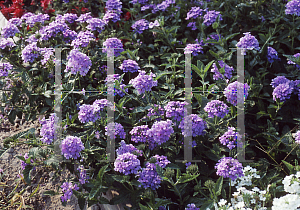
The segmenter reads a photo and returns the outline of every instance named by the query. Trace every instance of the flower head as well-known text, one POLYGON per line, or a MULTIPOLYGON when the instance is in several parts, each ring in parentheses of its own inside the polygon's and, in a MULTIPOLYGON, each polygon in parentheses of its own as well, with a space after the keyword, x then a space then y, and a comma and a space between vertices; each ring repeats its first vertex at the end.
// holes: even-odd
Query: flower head
POLYGON ((285 7, 286 7, 285 12, 286 15, 291 14, 289 15, 293 15, 300 16, 300 1, 298 0, 292 0, 288 2, 285 7))
POLYGON ((136 21, 131 27, 136 30, 136 32, 140 34, 144 32, 143 31, 149 28, 149 22, 147 20, 143 19, 136 21))
POLYGON ((274 48, 270 47, 268 47, 268 53, 267 57, 269 62, 272 63, 275 61, 273 60, 280 60, 278 57, 278 53, 277 52, 274 48))
POLYGON ((79 157, 80 157, 80 152, 85 148, 80 138, 78 137, 72 136, 68 136, 62 141, 61 146, 61 148, 62 156, 63 154, 66 159, 74 158, 75 159, 79 157))
POLYGON ((162 121, 156 122, 152 125, 151 129, 148 130, 147 133, 148 136, 153 137, 154 141, 159 145, 168 141, 172 133, 174 133, 174 131, 172 127, 172 121, 170 120, 166 120, 168 121, 162 121))
MULTIPOLYGON (((109 38, 103 43, 103 47, 102 51, 103 53, 107 53, 107 48, 116 48, 118 49, 114 49, 115 56, 119 56, 121 54, 119 53, 124 51, 122 41, 117 38, 109 38)), ((110 56, 112 55, 107 55, 110 56)))
POLYGON ((147 75, 145 71, 139 70, 139 75, 135 78, 130 80, 129 83, 130 85, 131 83, 136 90, 137 90, 138 94, 142 94, 146 91, 151 91, 151 89, 153 86, 157 86, 157 81, 154 81, 153 78, 156 75, 151 72, 150 71, 150 75, 147 75))
POLYGON ((125 72, 129 72, 133 73, 138 71, 141 68, 137 65, 139 64, 135 61, 130 59, 126 60, 125 59, 119 68, 125 73, 125 72))
POLYGON ((246 55, 246 51, 249 50, 254 50, 252 49, 260 50, 259 44, 257 39, 253 36, 249 33, 251 32, 247 32, 243 34, 245 35, 245 36, 241 38, 240 39, 238 43, 235 45, 239 48, 246 48, 241 50, 242 54, 242 55, 246 55))
POLYGON ((237 81, 236 81, 232 83, 231 83, 226 87, 224 91, 224 95, 226 96, 228 102, 235 106, 239 103, 243 103, 244 102, 244 98, 246 99, 248 95, 248 92, 250 88, 250 87, 246 82, 244 85, 241 83, 237 81), (242 91, 243 90, 245 91, 242 91))
POLYGON ((83 53, 82 53, 77 49, 73 49, 68 56, 67 60, 68 60, 67 66, 66 67, 65 72, 67 72, 70 70, 71 70, 71 74, 75 74, 79 71, 80 75, 85 76, 88 72, 90 68, 92 65, 92 63, 89 57, 83 53))
POLYGON ((208 117, 213 118, 215 116, 223 118, 225 115, 229 113, 228 107, 224 102, 217 100, 213 100, 210 102, 208 102, 204 109, 207 113, 208 111, 208 117))
POLYGON ((243 167, 242 165, 238 160, 231 158, 233 157, 225 157, 221 159, 220 159, 216 165, 215 167, 217 170, 217 175, 222 176, 225 178, 230 178, 233 180, 234 180, 238 177, 244 176, 243 169, 242 171, 243 167))

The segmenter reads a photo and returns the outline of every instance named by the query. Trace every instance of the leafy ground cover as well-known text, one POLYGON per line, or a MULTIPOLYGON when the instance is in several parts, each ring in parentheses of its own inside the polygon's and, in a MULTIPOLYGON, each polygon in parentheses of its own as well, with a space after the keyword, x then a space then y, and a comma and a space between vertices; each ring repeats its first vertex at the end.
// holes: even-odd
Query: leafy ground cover
MULTIPOLYGON (((57 189, 47 190, 44 194, 60 196, 62 204, 66 206, 72 195, 76 196, 80 210, 98 203, 115 205, 129 202, 131 206, 123 209, 296 209, 300 207, 299 168, 298 164, 300 136, 299 119, 300 82, 299 77, 300 51, 300 1, 184 1, 180 0, 152 1, 143 0, 123 1, 118 0, 98 1, 53 1, 36 2, 10 1, 0 3, 1 10, 9 20, 7 26, 0 31, 3 37, 0 41, 2 102, 1 113, 13 124, 16 117, 29 121, 36 120, 38 116, 46 116, 39 120, 40 128, 38 135, 32 129, 5 139, 1 150, 4 155, 13 144, 28 145, 29 151, 24 154, 14 154, 19 159, 22 171, 19 176, 24 188, 36 184, 34 178, 40 168, 47 168, 46 172, 61 179, 57 189), (192 83, 191 113, 184 117, 188 111, 186 73, 189 62, 187 57, 191 55, 192 83), (177 162, 185 159, 184 137, 192 137, 191 147, 194 162, 177 162), (62 93, 60 103, 61 107, 60 114, 55 110, 55 93, 59 91, 54 84, 61 75, 62 93), (241 48, 244 61, 244 83, 239 82, 237 48, 241 48), (237 123, 240 104, 244 104, 246 134, 241 133, 237 123), (238 159, 237 146, 244 134, 245 140, 245 159, 253 162, 243 162, 238 159), (119 195, 110 200, 100 195, 110 190, 117 190, 119 195), (116 140, 112 150, 116 158, 111 162, 106 149, 110 146, 111 139, 116 140), (113 119, 107 119, 110 112, 114 113, 113 119), (56 74, 60 62, 61 74, 56 74), (65 170, 71 175, 64 178, 65 170), (57 131, 62 133, 57 140, 57 131), (114 54, 108 49, 114 47, 114 54), (59 119, 63 123, 57 127, 59 119), (245 89, 241 93, 236 89, 245 89), (58 56, 58 48, 62 49, 58 56)), ((20 196, 25 190, 20 189, 18 196, 7 199, 10 203, 18 198, 19 208, 26 208, 20 196)))

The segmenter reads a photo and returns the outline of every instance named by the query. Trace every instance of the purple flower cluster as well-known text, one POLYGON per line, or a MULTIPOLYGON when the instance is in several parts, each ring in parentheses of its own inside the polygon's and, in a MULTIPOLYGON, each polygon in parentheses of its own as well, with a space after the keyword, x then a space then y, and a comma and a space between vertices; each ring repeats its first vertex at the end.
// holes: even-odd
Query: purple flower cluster
POLYGON ((295 142, 298 144, 300 144, 300 130, 296 132, 295 137, 295 142))
POLYGON ((8 76, 8 71, 12 70, 13 66, 9 63, 0 63, 0 77, 6 76, 4 77, 8 76))
POLYGON ((83 165, 79 165, 81 166, 78 166, 77 170, 79 171, 79 180, 80 184, 83 184, 88 183, 87 179, 89 179, 89 178, 86 173, 86 170, 85 170, 83 165))
POLYGON ((124 72, 124 73, 129 72, 133 73, 138 71, 141 68, 137 65, 139 64, 135 61, 130 59, 126 60, 125 59, 119 68, 124 72))
MULTIPOLYGON (((153 190, 159 189, 162 178, 157 174, 156 170, 156 166, 155 163, 151 163, 147 162, 146 164, 146 168, 142 168, 142 171, 139 171, 136 177, 139 177, 138 181, 142 183, 145 189, 150 187, 153 190)), ((164 168, 171 162, 166 159, 168 158, 164 156, 154 155, 156 156, 152 156, 157 160, 156 163, 157 164, 163 168, 164 168)), ((138 186, 141 187, 141 185, 138 186)))
MULTIPOLYGON (((103 47, 102 51, 103 53, 107 53, 107 48, 116 48, 118 49, 114 49, 115 56, 119 56, 121 54, 119 53, 124 51, 122 41, 117 38, 109 38, 103 43, 103 47)), ((111 56, 113 55, 109 55, 107 56, 111 56)))
POLYGON ((87 20, 94 18, 91 16, 91 12, 89 12, 87 13, 81 14, 80 16, 76 21, 76 22, 83 23, 89 21, 87 20))
POLYGON ((103 18, 103 22, 104 20, 105 24, 108 24, 109 20, 113 21, 114 23, 120 20, 120 14, 112 11, 107 11, 104 16, 103 18))
POLYGON ((20 32, 17 26, 10 23, 9 23, 4 27, 2 28, 1 33, 2 34, 4 38, 7 38, 14 37, 17 33, 21 33, 20 32))
POLYGON ((243 167, 242 165, 238 160, 231 158, 233 157, 225 157, 221 159, 220 159, 214 168, 218 170, 217 171, 216 174, 225 178, 229 178, 233 180, 233 182, 236 178, 244 176, 243 169, 242 171, 243 167))
POLYGON ((196 24, 196 22, 192 22, 188 23, 187 27, 191 27, 192 29, 190 30, 196 30, 197 29, 196 24))
POLYGON ((277 76, 276 78, 272 79, 272 81, 270 85, 274 88, 273 91, 273 99, 275 102, 277 98, 281 100, 279 101, 284 101, 290 98, 293 91, 295 90, 295 93, 297 93, 299 89, 297 86, 299 82, 297 80, 295 81, 291 81, 283 76, 277 76))
POLYGON ((75 22, 78 18, 77 14, 67 13, 65 14, 64 14, 62 18, 63 18, 63 20, 71 24, 75 22))
POLYGON ((223 20, 221 15, 219 11, 211 10, 213 11, 207 11, 207 12, 204 16, 204 21, 203 23, 207 26, 209 26, 213 24, 217 19, 218 16, 219 18, 219 20, 223 20))
POLYGON ((116 152, 118 156, 128 152, 132 154, 133 154, 134 150, 135 151, 137 155, 142 156, 142 153, 144 153, 140 150, 139 150, 136 148, 131 144, 126 144, 124 140, 121 140, 120 144, 122 145, 116 150, 116 152))
MULTIPOLYGON (((165 111, 164 108, 161 107, 161 105, 157 105, 155 104, 153 105, 157 108, 151 108, 148 109, 148 113, 147 115, 148 117, 155 116, 163 116, 165 115, 165 111), (156 110, 157 109, 157 112, 156 110)), ((156 121, 160 121, 162 118, 160 117, 155 119, 158 120, 156 121)))
POLYGON ((33 44, 29 44, 22 50, 22 54, 21 56, 23 60, 24 63, 28 62, 33 63, 35 59, 39 57, 40 48, 38 46, 37 48, 37 43, 31 43, 33 44))
POLYGON ((298 0, 292 0, 288 2, 285 7, 286 7, 285 12, 286 15, 291 14, 289 15, 293 15, 300 16, 300 1, 298 0))
POLYGON ((185 106, 189 105, 186 103, 188 102, 173 101, 169 101, 167 105, 163 108, 166 110, 166 117, 168 118, 172 118, 176 121, 181 121, 181 120, 184 116, 184 112, 187 111, 187 110, 185 106))
POLYGON ((71 40, 76 38, 77 34, 75 31, 75 34, 71 31, 66 23, 62 21, 53 21, 48 25, 43 27, 39 30, 39 34, 41 35, 40 41, 47 41, 61 34, 63 37, 67 38, 71 38, 71 40))
POLYGON ((39 122, 42 124, 42 127, 40 131, 40 135, 42 136, 41 140, 43 143, 50 144, 52 143, 56 136, 55 135, 55 121, 59 120, 55 113, 52 113, 48 119, 42 118, 44 119, 39 122))
POLYGON ((267 57, 269 62, 272 63, 275 61, 273 60, 280 60, 278 57, 278 53, 277 52, 274 48, 270 47, 268 47, 268 53, 267 57))
POLYGON ((214 73, 213 78, 215 80, 223 79, 224 80, 226 78, 229 79, 232 77, 232 74, 234 70, 234 68, 229 66, 230 65, 225 64, 224 61, 221 60, 219 61, 218 62, 221 68, 224 68, 225 71, 224 76, 220 73, 218 69, 216 64, 214 62, 213 64, 213 68, 212 66, 211 72, 213 72, 214 73), (225 76, 225 78, 223 77, 225 76))
POLYGON ((12 47, 16 46, 14 42, 10 39, 8 39, 2 38, 0 41, 0 48, 4 50, 4 49, 8 47, 8 48, 12 48, 12 47))
MULTIPOLYGON (((294 64, 297 69, 300 70, 300 65, 299 65, 292 61, 288 59, 287 65, 288 64, 294 64)), ((300 55, 300 53, 295 53, 297 54, 293 55, 293 57, 298 58, 300 55)))
POLYGON ((38 23, 45 24, 43 23, 47 20, 49 20, 49 16, 48 14, 44 14, 40 13, 35 15, 36 14, 31 13, 31 16, 30 13, 26 13, 29 14, 26 19, 25 21, 27 25, 28 24, 31 28, 32 27, 36 24, 34 23, 38 23))
POLYGON ((61 150, 62 154, 66 159, 73 158, 75 159, 76 158, 80 157, 80 152, 85 149, 85 148, 80 138, 78 137, 72 136, 68 136, 62 141, 61 146, 61 150))
POLYGON ((276 78, 272 79, 272 81, 270 85, 274 88, 276 88, 278 85, 290 82, 291 81, 284 76, 277 76, 276 78))
MULTIPOLYGON (((24 170, 26 166, 27 165, 29 165, 23 161, 21 161, 21 166, 22 170, 24 170)), ((29 153, 25 153, 24 157, 26 161, 29 157, 28 154, 29 153)), ((30 162, 33 163, 34 161, 33 162, 32 158, 30 162)))
POLYGON ((130 84, 132 84, 134 88, 138 91, 138 94, 142 94, 146 91, 151 91, 151 89, 153 86, 157 86, 157 81, 154 81, 153 78, 156 75, 151 72, 150 71, 150 75, 146 75, 146 72, 141 70, 139 70, 139 75, 135 78, 130 80, 129 83, 130 84))
POLYGON ((90 42, 91 41, 95 41, 95 37, 93 33, 89 31, 80 31, 76 39, 72 41, 71 46, 74 46, 75 48, 82 47, 87 47, 90 42))
POLYGON ((131 152, 127 152, 120 155, 118 155, 114 163, 114 170, 124 174, 126 175, 133 174, 137 174, 139 169, 141 169, 140 162, 136 155, 129 153, 131 152))
POLYGON ((67 72, 70 70, 71 70, 71 74, 75 74, 78 72, 83 76, 85 76, 88 72, 90 68, 92 65, 92 63, 89 57, 83 53, 81 53, 78 49, 74 49, 70 51, 70 53, 67 58, 68 62, 66 67, 65 72, 67 72))
POLYGON ((225 115, 229 113, 228 107, 224 102, 217 100, 213 100, 210 102, 208 102, 204 109, 207 113, 208 111, 208 116, 209 118, 213 118, 215 116, 219 117, 224 118, 225 115))
POLYGON ((108 0, 106 3, 106 4, 105 8, 109 11, 114 11, 119 13, 123 12, 121 11, 122 7, 122 2, 119 0, 108 0))
POLYGON ((128 92, 128 88, 124 89, 126 85, 122 83, 123 79, 122 80, 121 82, 120 80, 120 89, 118 89, 112 86, 109 86, 108 83, 115 83, 116 80, 119 80, 120 76, 119 74, 115 74, 113 75, 108 75, 105 81, 106 81, 106 86, 108 86, 107 89, 107 93, 111 95, 120 95, 118 96, 123 97, 125 94, 122 90, 126 91, 127 92, 128 92))
POLYGON ((199 7, 192 7, 188 13, 187 12, 187 17, 184 19, 189 20, 191 18, 195 19, 200 16, 202 16, 202 12, 205 11, 199 7))
POLYGON ((188 204, 186 209, 185 207, 185 210, 200 210, 200 208, 197 208, 195 204, 193 203, 190 204, 188 204))
POLYGON ((106 99, 98 99, 94 101, 92 105, 86 105, 86 104, 79 106, 80 112, 79 110, 78 117, 79 121, 82 123, 91 122, 89 121, 94 122, 99 119, 101 118, 100 113, 98 112, 104 111, 104 108, 107 107, 113 108, 113 106, 111 102, 110 102, 106 99))
POLYGON ((239 103, 244 103, 244 99, 247 99, 249 89, 251 88, 249 86, 246 82, 244 85, 241 83, 237 81, 234 82, 229 84, 224 90, 224 94, 226 97, 228 102, 235 106, 239 103), (244 89, 244 91, 239 91, 237 90, 242 90, 240 89, 244 89))
POLYGON ((236 129, 233 127, 228 127, 228 131, 223 134, 219 139, 220 143, 223 145, 227 145, 227 146, 230 150, 236 147, 237 140, 240 141, 241 139, 241 135, 237 132, 233 131, 236 129))
POLYGON ((191 114, 183 120, 181 121, 178 127, 182 130, 182 134, 185 136, 191 136, 195 137, 199 135, 205 135, 205 130, 207 127, 207 123, 201 118, 197 115, 195 114, 191 114), (184 129, 184 124, 187 123, 188 125, 188 129, 186 132, 184 129))
POLYGON ((194 44, 188 44, 186 48, 185 46, 184 53, 184 54, 191 53, 192 53, 193 56, 197 56, 199 52, 203 54, 202 47, 204 44, 203 45, 203 41, 202 39, 199 43, 198 40, 199 39, 194 40, 197 42, 194 44))
MULTIPOLYGON (((219 41, 220 37, 223 37, 220 35, 216 34, 212 34, 208 37, 207 37, 206 41, 210 40, 211 39, 216 40, 214 41, 219 41)), ((209 43, 210 45, 214 45, 214 43, 209 43)))
POLYGON ((149 22, 147 21, 148 20, 143 19, 136 21, 131 27, 136 30, 134 31, 140 34, 144 32, 143 31, 149 28, 149 22))
POLYGON ((259 43, 257 39, 253 36, 249 33, 251 32, 247 32, 242 34, 246 35, 245 36, 241 38, 240 39, 238 43, 235 45, 239 48, 246 48, 241 50, 242 54, 242 55, 246 55, 246 51, 249 50, 254 50, 252 49, 260 50, 259 43))
POLYGON ((66 201, 70 199, 73 193, 72 189, 73 190, 77 190, 75 191, 79 190, 79 186, 78 188, 77 184, 74 184, 74 185, 70 182, 64 182, 61 187, 64 194, 65 195, 61 196, 61 198, 62 202, 66 201))
POLYGON ((44 66, 50 58, 54 53, 54 49, 52 48, 40 48, 40 52, 43 57, 43 60, 42 58, 41 62, 44 66))
POLYGON ((147 135, 147 131, 149 130, 148 125, 143 125, 134 127, 133 128, 129 133, 131 134, 131 141, 133 141, 137 143, 139 142, 148 143, 149 149, 152 150, 157 146, 156 142, 154 141, 153 137, 151 137, 147 135))
POLYGON ((126 134, 123 127, 120 123, 116 123, 116 122, 114 123, 113 122, 109 123, 106 127, 105 125, 105 131, 106 129, 105 135, 109 135, 111 139, 116 138, 117 134, 121 139, 125 139, 126 135, 126 134), (114 130, 113 128, 114 126, 114 130))
POLYGON ((87 19, 87 23, 90 25, 87 26, 87 30, 88 29, 92 31, 98 31, 99 33, 103 32, 101 31, 104 30, 105 25, 106 25, 104 21, 98 18, 92 18, 88 20, 87 19))
POLYGON ((172 133, 174 133, 174 131, 172 127, 172 121, 170 120, 166 120, 168 121, 163 121, 155 122, 152 126, 147 132, 147 134, 149 137, 153 137, 154 141, 159 145, 168 141, 172 133))
POLYGON ((20 25, 21 27, 22 21, 20 18, 12 18, 8 20, 8 23, 12 24, 19 27, 20 25))
POLYGON ((294 80, 296 81, 292 81, 294 86, 294 92, 297 96, 298 94, 298 100, 300 100, 300 87, 297 86, 300 84, 300 80, 294 80))

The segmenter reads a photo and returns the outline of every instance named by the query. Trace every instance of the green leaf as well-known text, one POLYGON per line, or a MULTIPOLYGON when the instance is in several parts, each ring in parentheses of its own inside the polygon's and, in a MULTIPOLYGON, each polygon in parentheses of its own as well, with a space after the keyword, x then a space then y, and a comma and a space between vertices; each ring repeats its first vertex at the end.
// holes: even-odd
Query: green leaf
POLYGON ((217 196, 221 195, 221 193, 223 182, 223 178, 224 177, 220 176, 215 185, 215 191, 217 196))
POLYGON ((175 169, 179 169, 181 168, 177 165, 173 163, 169 163, 166 167, 168 168, 175 169))
POLYGON ((9 122, 12 124, 14 124, 14 119, 15 121, 17 112, 15 110, 11 110, 11 111, 8 116, 9 122))
POLYGON ((286 166, 288 168, 290 172, 290 174, 294 174, 295 172, 294 166, 287 162, 283 160, 282 161, 286 166))
POLYGON ((216 61, 213 60, 207 64, 204 69, 204 73, 206 73, 214 62, 216 61))
POLYGON ((192 70, 193 70, 202 78, 204 75, 198 67, 193 64, 191 64, 192 70))
POLYGON ((52 190, 47 190, 49 191, 45 191, 44 190, 43 195, 46 195, 53 196, 57 194, 56 192, 52 190))
POLYGON ((98 174, 97 179, 100 183, 98 184, 102 185, 102 182, 103 176, 107 167, 110 165, 108 164, 104 166, 99 170, 98 174))
POLYGON ((179 183, 185 183, 195 179, 196 178, 201 174, 194 175, 188 174, 184 174, 183 176, 179 176, 181 177, 176 181, 179 183))
POLYGON ((162 71, 164 72, 160 72, 158 75, 157 74, 155 78, 152 79, 155 81, 159 79, 159 78, 163 76, 168 74, 172 74, 174 72, 170 71, 162 71))
POLYGON ((156 166, 156 170, 159 176, 162 177, 163 177, 163 168, 157 164, 155 164, 156 166))
POLYGON ((24 171, 23 169, 23 174, 25 182, 29 185, 31 185, 31 171, 33 170, 33 166, 31 165, 26 165, 24 171))
POLYGON ((207 208, 211 209, 213 206, 214 201, 213 200, 209 200, 207 201, 201 206, 200 210, 207 210, 207 208))
POLYGON ((219 60, 220 59, 219 55, 211 50, 209 50, 210 54, 214 57, 219 60))
POLYGON ((151 210, 149 207, 145 206, 140 203, 139 204, 140 210, 151 210))

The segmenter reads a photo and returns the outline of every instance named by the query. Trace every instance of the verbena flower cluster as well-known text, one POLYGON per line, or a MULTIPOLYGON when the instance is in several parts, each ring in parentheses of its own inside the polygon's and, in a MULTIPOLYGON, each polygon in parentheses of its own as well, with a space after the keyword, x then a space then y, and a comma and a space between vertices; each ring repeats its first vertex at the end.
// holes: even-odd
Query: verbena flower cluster
POLYGON ((300 1, 298 0, 292 0, 288 2, 285 7, 286 7, 285 12, 286 15, 291 14, 289 15, 293 15, 300 16, 300 1))
POLYGON ((20 31, 17 26, 10 23, 9 23, 4 27, 3 27, 1 31, 1 35, 5 38, 10 38, 14 37, 17 33, 20 33, 20 31))
POLYGON ((257 39, 252 35, 251 36, 250 32, 243 33, 245 36, 241 38, 240 39, 238 43, 235 45, 239 48, 246 48, 241 50, 242 54, 242 55, 246 55, 247 50, 254 50, 252 49, 260 50, 259 43, 257 39))
POLYGON ((244 99, 247 99, 249 88, 250 90, 250 86, 247 83, 243 84, 237 81, 234 82, 229 84, 224 90, 224 94, 226 97, 228 102, 235 106, 239 103, 239 104, 244 102, 244 99))
POLYGON ((221 159, 220 159, 214 168, 217 169, 217 170, 216 174, 225 178, 229 178, 233 180, 234 180, 238 177, 244 176, 243 169, 242 171, 243 167, 242 165, 238 160, 231 158, 233 157, 225 157, 221 159))
POLYGON ((75 74, 79 71, 80 75, 85 76, 88 72, 92 65, 92 63, 89 57, 85 54, 81 52, 77 49, 74 49, 70 51, 70 53, 67 58, 68 62, 66 67, 65 72, 71 71, 71 74, 75 74))
POLYGON ((186 113, 187 111, 187 110, 186 106, 188 105, 187 102, 173 101, 169 101, 165 106, 164 108, 166 112, 166 116, 167 118, 171 118, 175 120, 176 121, 181 121, 183 119, 185 111, 186 113))
POLYGON ((209 102, 208 102, 204 109, 208 114, 209 119, 210 118, 213 118, 215 116, 219 117, 224 118, 229 112, 228 106, 223 102, 218 100, 213 100, 209 102))
MULTIPOLYGON (((291 81, 283 76, 277 76, 276 78, 272 79, 272 81, 270 85, 274 88, 273 91, 273 99, 275 102, 277 98, 278 99, 281 101, 285 101, 290 98, 294 90, 297 95, 299 88, 298 86, 297 88, 298 81, 291 81)), ((300 95, 299 98, 300 100, 300 95)))
POLYGON ((272 47, 268 47, 268 53, 267 57, 269 62, 272 63, 276 60, 280 60, 278 56, 278 55, 277 51, 273 48, 272 47))
POLYGON ((284 185, 284 190, 289 193, 294 194, 300 194, 300 173, 299 171, 295 174, 294 174, 287 176, 282 180, 282 184, 284 185))
POLYGON ((115 139, 117 136, 118 135, 120 139, 125 139, 126 135, 126 134, 123 127, 120 123, 114 122, 116 123, 112 122, 110 123, 106 126, 105 127, 105 131, 106 129, 105 135, 109 135, 111 139, 115 139))
POLYGON ((236 129, 233 127, 228 127, 228 131, 223 134, 219 139, 219 140, 222 145, 226 145, 230 150, 236 147, 237 141, 240 141, 241 139, 241 135, 237 132, 233 131, 236 129))
POLYGON ((12 71, 13 66, 9 63, 0 63, 0 77, 4 77, 8 76, 8 73, 11 69, 12 71))
POLYGON ((193 56, 197 56, 199 52, 203 54, 203 50, 202 52, 203 47, 202 47, 204 44, 202 39, 199 43, 198 40, 199 39, 194 40, 197 42, 194 44, 188 44, 186 48, 185 46, 184 53, 185 54, 192 53, 193 56))
MULTIPOLYGON (((288 59, 287 65, 288 64, 293 64, 299 71, 300 69, 300 65, 299 65, 292 61, 288 59)), ((296 54, 292 56, 296 58, 300 57, 300 53, 296 53, 296 54)))
POLYGON ((298 144, 300 144, 300 131, 297 131, 295 135, 295 142, 298 144))
POLYGON ((174 133, 174 131, 172 127, 172 121, 170 120, 166 120, 168 121, 162 121, 156 122, 152 125, 151 129, 148 130, 147 133, 148 136, 153 137, 154 141, 159 145, 160 145, 168 141, 172 133, 174 133))
POLYGON ((133 127, 133 129, 129 132, 131 135, 131 141, 133 141, 137 143, 140 142, 149 144, 148 145, 150 150, 153 150, 156 146, 157 145, 153 138, 147 135, 147 131, 150 130, 148 126, 149 125, 140 125, 142 126, 137 126, 133 127))
MULTIPOLYGON (((109 38, 103 43, 103 47, 102 51, 103 53, 107 53, 107 48, 117 48, 115 49, 114 50, 114 54, 116 57, 120 55, 120 53, 124 51, 122 41, 117 38, 109 38)), ((108 54, 108 56, 113 56, 110 54, 108 54)))
POLYGON ((149 27, 149 21, 145 20, 146 19, 142 19, 137 21, 131 26, 134 30, 135 29, 136 32, 140 34, 144 32, 143 31, 148 29, 149 27))
POLYGON ((22 58, 24 63, 31 62, 29 63, 33 63, 35 60, 35 59, 39 57, 40 48, 38 46, 37 48, 37 43, 31 43, 33 44, 29 44, 22 50, 22 54, 21 56, 22 58))
POLYGON ((133 73, 138 71, 141 68, 137 65, 139 64, 135 61, 130 59, 126 60, 125 59, 119 68, 124 72, 124 73, 129 72, 133 73))
POLYGON ((77 37, 72 41, 71 46, 74 46, 76 48, 82 47, 83 48, 88 46, 88 45, 91 41, 95 41, 95 37, 93 33, 89 31, 80 31, 77 37))
POLYGON ((96 31, 100 33, 103 31, 101 30, 104 30, 106 23, 102 20, 98 18, 90 18, 92 19, 88 19, 86 22, 88 23, 87 29, 92 31, 96 31))
POLYGON ((86 173, 86 170, 83 165, 79 165, 81 166, 78 166, 77 170, 79 171, 79 180, 80 184, 84 184, 88 182, 87 180, 89 179, 89 178, 86 173))
POLYGON ((181 121, 178 127, 182 130, 182 134, 185 136, 191 136, 195 137, 201 135, 205 135, 206 131, 205 130, 207 127, 207 123, 201 118, 197 115, 196 114, 192 114, 188 116, 183 120, 181 121), (188 129, 189 130, 185 131, 184 126, 185 128, 185 123, 187 123, 188 129))
POLYGON ((77 190, 75 191, 79 190, 79 186, 78 188, 77 184, 74 184, 74 185, 70 182, 64 182, 61 186, 62 190, 64 194, 65 195, 61 196, 62 203, 63 202, 64 202, 70 199, 73 193, 72 189, 73 190, 77 190))
POLYGON ((192 7, 188 13, 187 12, 187 17, 184 19, 188 20, 192 18, 195 19, 200 16, 202 16, 204 10, 199 7, 192 7))
POLYGON ((74 158, 75 159, 79 157, 80 157, 80 152, 85 149, 85 148, 80 138, 75 136, 68 136, 62 141, 61 146, 61 148, 62 156, 63 154, 66 159, 74 158))
POLYGON ((160 117, 165 115, 165 109, 161 107, 161 105, 154 104, 154 107, 156 108, 150 108, 149 107, 147 116, 149 117, 154 116, 161 116, 155 119, 158 121, 159 121, 163 118, 160 117), (157 108, 157 112, 156 110, 157 108))
POLYGON ((204 16, 204 21, 203 23, 207 26, 209 26, 213 24, 217 19, 218 16, 219 18, 219 20, 223 20, 222 17, 222 16, 219 11, 211 10, 212 11, 207 11, 207 12, 204 16))
POLYGON ((128 152, 134 154, 134 153, 139 156, 142 156, 143 152, 140 150, 139 150, 136 148, 131 144, 126 144, 124 140, 121 140, 120 145, 121 145, 117 150, 116 148, 116 152, 118 156, 128 152))
POLYGON ((225 71, 224 76, 219 72, 219 69, 218 69, 216 64, 214 63, 213 63, 211 71, 212 72, 214 73, 213 78, 215 80, 223 79, 224 80, 226 77, 226 79, 230 79, 232 76, 232 74, 234 70, 234 68, 229 66, 230 65, 225 64, 224 61, 221 60, 219 61, 218 62, 221 68, 224 68, 225 71), (223 77, 225 76, 225 78, 223 77))
POLYGON ((154 81, 153 78, 156 76, 151 71, 149 75, 147 75, 145 71, 141 70, 139 70, 139 75, 133 79, 132 78, 129 82, 130 85, 131 83, 136 90, 137 90, 138 94, 142 94, 146 91, 151 91, 151 88, 155 86, 157 86, 158 81, 154 81))
POLYGON ((200 208, 197 208, 195 204, 193 203, 190 204, 188 204, 186 209, 185 207, 185 210, 200 210, 200 208))
POLYGON ((47 144, 51 144, 55 138, 55 120, 57 123, 58 118, 55 113, 52 113, 48 119, 42 118, 44 119, 39 122, 42 124, 42 127, 40 131, 40 135, 42 136, 41 140, 42 142, 47 144))
MULTIPOLYGON (((105 80, 106 81, 106 85, 108 86, 107 89, 108 94, 112 95, 116 96, 114 95, 119 95, 121 97, 125 96, 125 93, 122 91, 128 92, 128 88, 124 89, 126 85, 122 83, 124 79, 123 78, 120 82, 120 89, 112 86, 112 85, 107 85, 110 83, 115 83, 116 80, 119 80, 120 76, 119 74, 115 74, 111 75, 108 75, 105 80)), ((114 85, 115 87, 115 84, 114 85)))
POLYGON ((10 39, 8 39, 2 38, 0 41, 0 49, 5 50, 6 48, 11 49, 11 48, 16 46, 14 42, 10 39))
POLYGON ((114 163, 114 170, 124 174, 126 175, 133 174, 137 174, 139 169, 141 169, 140 162, 136 155, 129 153, 131 152, 128 152, 118 155, 114 163))

